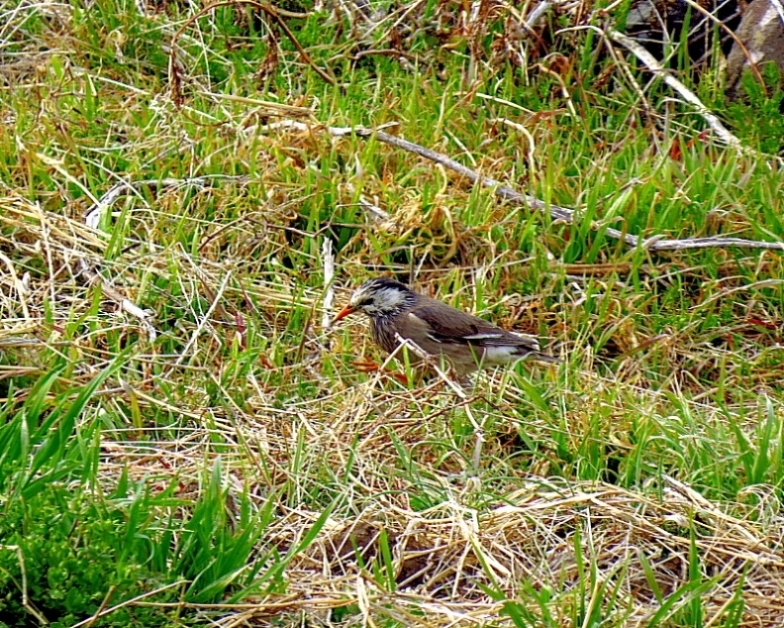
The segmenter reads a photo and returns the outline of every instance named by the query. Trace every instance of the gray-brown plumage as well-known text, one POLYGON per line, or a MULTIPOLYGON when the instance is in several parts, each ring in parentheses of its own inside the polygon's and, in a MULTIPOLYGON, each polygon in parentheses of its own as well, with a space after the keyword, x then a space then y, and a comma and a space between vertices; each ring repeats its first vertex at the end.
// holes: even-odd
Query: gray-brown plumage
POLYGON ((424 295, 416 293, 400 282, 386 278, 377 278, 367 282, 355 291, 349 303, 336 317, 335 322, 359 310, 368 315, 374 340, 385 351, 392 353, 400 343, 398 336, 413 343, 427 355, 446 358, 460 378, 482 366, 508 364, 526 358, 547 362, 561 362, 558 358, 540 352, 539 345, 535 338, 510 332, 482 319, 424 295))

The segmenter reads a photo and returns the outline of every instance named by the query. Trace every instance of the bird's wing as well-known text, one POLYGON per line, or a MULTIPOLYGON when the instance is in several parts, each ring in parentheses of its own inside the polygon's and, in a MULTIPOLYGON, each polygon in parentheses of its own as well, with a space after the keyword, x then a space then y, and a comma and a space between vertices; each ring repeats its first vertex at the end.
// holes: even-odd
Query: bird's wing
POLYGON ((424 333, 433 341, 446 344, 461 344, 482 347, 495 347, 499 346, 518 347, 539 352, 539 344, 534 338, 509 332, 487 321, 442 303, 433 304, 426 303, 416 306, 407 312, 408 322, 412 329, 416 329, 420 334, 424 333))

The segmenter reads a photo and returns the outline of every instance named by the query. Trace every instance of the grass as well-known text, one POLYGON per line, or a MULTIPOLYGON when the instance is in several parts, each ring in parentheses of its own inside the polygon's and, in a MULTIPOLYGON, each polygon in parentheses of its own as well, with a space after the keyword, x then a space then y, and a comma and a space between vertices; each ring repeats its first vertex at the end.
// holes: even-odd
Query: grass
POLYGON ((780 626, 784 555, 781 548, 784 274, 780 252, 717 248, 659 253, 628 247, 606 235, 607 226, 638 235, 683 238, 722 235, 781 242, 783 236, 779 75, 768 69, 769 91, 749 83, 747 102, 726 102, 719 73, 708 71, 694 89, 744 143, 745 153, 717 144, 700 117, 644 72, 599 51, 596 32, 545 30, 549 55, 510 28, 516 13, 503 3, 475 19, 446 3, 405 5, 373 30, 357 15, 292 3, 284 8, 310 16, 283 18, 312 58, 307 64, 279 28, 250 5, 217 6, 197 18, 189 4, 101 0, 91 3, 0 2, 0 399, 0 626, 374 625, 379 626, 780 626), (375 274, 394 275, 443 300, 539 338, 565 362, 556 367, 523 364, 482 374, 466 400, 438 380, 412 387, 385 373, 364 373, 355 362, 383 359, 360 318, 325 328, 325 240, 336 253, 336 306, 345 302, 352 288, 375 274), (537 198, 578 210, 581 219, 568 225, 506 201, 421 158, 371 138, 333 138, 321 127, 389 124, 397 135, 439 151, 537 198), (123 181, 151 181, 112 197, 94 230, 84 220, 103 195, 123 181), (310 133, 273 126, 286 117, 308 122, 310 133), (380 205, 391 217, 376 223, 362 198, 380 205), (382 52, 403 45, 404 58, 382 52))

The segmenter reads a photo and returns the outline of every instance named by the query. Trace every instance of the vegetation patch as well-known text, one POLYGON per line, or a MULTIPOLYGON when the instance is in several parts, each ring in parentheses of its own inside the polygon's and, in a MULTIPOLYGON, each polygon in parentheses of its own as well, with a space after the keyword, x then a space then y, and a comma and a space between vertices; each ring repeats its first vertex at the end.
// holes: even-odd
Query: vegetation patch
POLYGON ((379 626, 779 626, 784 616, 782 529, 784 225, 779 72, 762 68, 765 87, 747 76, 743 99, 725 97, 719 50, 693 74, 683 38, 659 61, 621 31, 629 6, 559 2, 521 7, 503 2, 207 4, 100 0, 88 3, 0 2, 0 626, 374 625, 379 626), (522 364, 479 373, 470 390, 443 376, 412 384, 411 370, 380 352, 361 317, 330 323, 355 288, 374 276, 388 276, 512 331, 534 335, 563 365, 522 364))

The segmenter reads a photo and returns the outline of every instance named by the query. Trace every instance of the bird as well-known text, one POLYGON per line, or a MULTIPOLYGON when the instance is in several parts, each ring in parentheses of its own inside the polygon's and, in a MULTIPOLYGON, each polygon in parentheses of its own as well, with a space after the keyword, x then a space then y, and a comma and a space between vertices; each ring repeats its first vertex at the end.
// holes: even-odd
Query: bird
POLYGON ((560 363, 560 359, 542 352, 536 338, 508 331, 492 323, 435 299, 416 292, 403 283, 384 277, 369 280, 355 290, 349 302, 334 318, 333 324, 356 312, 362 312, 369 317, 373 339, 385 352, 394 353, 402 341, 409 341, 427 356, 446 359, 460 379, 483 367, 509 364, 528 358, 550 363, 560 363))

